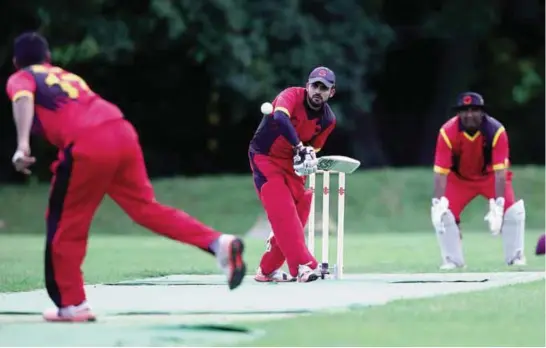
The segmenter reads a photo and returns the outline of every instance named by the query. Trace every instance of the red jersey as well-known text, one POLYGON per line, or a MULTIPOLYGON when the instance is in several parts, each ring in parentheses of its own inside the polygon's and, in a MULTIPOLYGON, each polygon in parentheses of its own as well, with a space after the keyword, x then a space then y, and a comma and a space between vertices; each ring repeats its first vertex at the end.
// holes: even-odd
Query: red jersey
POLYGON ((335 127, 336 122, 335 115, 327 103, 319 110, 314 110, 309 107, 306 100, 306 92, 305 88, 299 87, 291 87, 282 91, 272 102, 274 109, 272 114, 264 116, 250 144, 250 151, 257 154, 261 154, 279 158, 293 158, 293 148, 289 141, 282 135, 276 122, 273 118, 273 113, 279 111, 283 112, 290 120, 296 131, 298 137, 303 144, 314 147, 318 152, 324 145, 328 136, 335 127))
POLYGON ((106 101, 91 90, 82 78, 61 68, 45 64, 31 66, 20 70, 11 75, 6 84, 6 90, 10 99, 14 101, 20 97, 25 96, 33 98, 35 103, 35 114, 32 133, 43 135, 49 142, 60 148, 64 148, 80 134, 91 128, 112 120, 124 118, 121 111, 113 104, 106 101))
POLYGON ((478 180, 485 179, 496 170, 505 169, 509 167, 509 148, 508 137, 504 127, 499 121, 490 116, 486 115, 480 128, 475 134, 471 135, 464 130, 460 118, 456 116, 452 118, 441 127, 437 140, 434 167, 434 171, 438 173, 445 174, 453 171, 462 178, 468 180, 478 180))

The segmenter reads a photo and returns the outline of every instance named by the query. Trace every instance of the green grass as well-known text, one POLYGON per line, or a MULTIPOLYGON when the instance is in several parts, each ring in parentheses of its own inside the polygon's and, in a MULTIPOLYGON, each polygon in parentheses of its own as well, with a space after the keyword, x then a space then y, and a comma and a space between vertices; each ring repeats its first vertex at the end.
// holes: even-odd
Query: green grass
MULTIPOLYGON (((88 255, 84 267, 86 282, 92 284, 145 277, 172 274, 210 274, 219 273, 214 260, 211 256, 195 248, 179 244, 164 238, 152 235, 146 236, 110 236, 98 234, 91 237, 88 255)), ((437 272, 440 260, 434 233, 364 233, 347 235, 345 243, 345 265, 347 273, 392 273, 437 272)), ((43 237, 32 235, 18 235, 0 235, 0 292, 22 291, 43 287, 43 237)), ((480 233, 474 232, 466 234, 464 240, 465 255, 468 265, 466 272, 498 272, 512 270, 504 264, 501 239, 493 237, 485 232, 480 233)), ((537 271, 544 270, 544 259, 532 256, 536 241, 541 232, 537 230, 528 230, 526 240, 529 263, 526 269, 537 271)), ((251 272, 257 265, 265 246, 262 240, 247 239, 247 257, 251 272)), ((331 241, 332 259, 335 254, 335 240, 332 236, 331 241)), ((315 249, 320 250, 319 239, 315 249)))
POLYGON ((266 335, 256 340, 241 345, 244 346, 406 346, 426 346, 439 347, 443 346, 526 347, 545 347, 545 318, 544 314, 545 300, 545 282, 535 282, 526 284, 506 286, 502 288, 471 293, 464 293, 427 299, 395 301, 384 306, 378 306, 337 314, 326 313, 297 318, 286 319, 265 323, 249 323, 248 327, 266 329, 266 335))
MULTIPOLYGON (((266 335, 248 344, 259 346, 339 346, 343 345, 376 346, 544 346, 544 282, 536 282, 480 292, 444 296, 431 299, 397 301, 388 305, 355 310, 345 313, 316 314, 279 321, 248 323, 249 327, 266 329, 266 335)), ((429 170, 388 170, 360 172, 347 178, 345 261, 347 273, 438 272, 439 252, 430 224, 429 210, 432 175, 429 170)), ((218 273, 214 259, 200 250, 158 237, 131 222, 116 205, 107 199, 93 222, 89 250, 84 268, 87 283, 97 283, 182 273, 205 274, 218 273)), ((44 211, 47 200, 47 185, 33 185, 29 187, 0 187, 0 218, 7 226, 0 229, 0 292, 22 291, 43 288, 44 211)), ((251 227, 262 212, 249 176, 158 179, 155 183, 158 200, 183 209, 224 232, 243 234, 251 227)), ((483 219, 486 209, 485 199, 474 201, 463 214, 464 249, 469 272, 507 271, 511 269, 504 265, 501 239, 492 237, 487 231, 483 219)), ((544 258, 532 255, 537 238, 544 230, 544 167, 521 167, 515 169, 514 184, 517 196, 525 199, 527 212, 526 244, 529 270, 545 271, 544 258)), ((247 257, 251 272, 256 267, 264 246, 263 241, 247 239, 247 257)), ((332 235, 331 249, 335 254, 335 243, 332 235)), ((331 214, 335 218, 335 200, 331 214)), ((321 202, 320 196, 316 202, 319 210, 321 202)), ((316 250, 321 249, 318 236, 316 250)))
MULTIPOLYGON (((246 344, 254 346, 501 346, 544 346, 544 303, 545 289, 543 281, 480 292, 444 296, 430 299, 397 301, 383 306, 358 309, 345 313, 315 314, 308 316, 266 322, 246 323, 247 327, 266 331, 266 335, 246 344)), ((199 274, 218 273, 214 259, 199 250, 154 236, 111 236, 98 234, 92 236, 89 253, 84 267, 87 283, 97 283, 171 274, 190 273, 199 274)), ((347 235, 345 255, 348 273, 365 272, 437 272, 438 251, 433 233, 371 233, 347 235)), ((35 235, 9 235, 0 235, 0 292, 28 290, 42 287, 42 264, 43 238, 35 235)), ((472 232, 465 236, 465 251, 469 267, 466 271, 506 271, 512 270, 503 264, 501 241, 484 232, 472 232)), ((262 241, 248 239, 247 257, 251 266, 256 266, 264 246, 262 241)), ((530 255, 527 270, 544 271, 544 259, 530 255)), ((527 234, 527 248, 531 251, 541 231, 531 229, 527 234)))
MULTIPOLYGON (((345 227, 348 232, 366 233, 373 232, 409 232, 430 230, 430 197, 432 193, 432 171, 428 168, 401 170, 389 169, 358 172, 347 177, 347 183, 345 227)), ((240 176, 221 176, 156 180, 154 184, 158 200, 183 209, 208 224, 225 232, 240 234, 246 232, 262 212, 262 208, 256 196, 251 176, 243 175, 240 176)), ((0 219, 4 220, 7 226, 1 233, 43 233, 44 227, 42 216, 47 203, 48 186, 44 185, 33 185, 25 188, 21 187, 5 186, 0 188, 0 219)), ((527 227, 533 229, 544 229, 545 221, 544 184, 544 167, 515 167, 514 187, 517 197, 525 198, 527 213, 527 227)), ((110 199, 106 199, 101 207, 93 224, 93 233, 118 234, 146 233, 144 229, 134 225, 110 199)), ((479 230, 486 228, 483 219, 487 209, 486 201, 481 197, 470 204, 462 216, 464 229, 479 230)), ((331 215, 336 218, 335 198, 331 203, 331 215)), ((332 176, 331 188, 337 185, 336 177, 332 176)), ((321 205, 321 197, 317 197, 317 212, 321 205)))

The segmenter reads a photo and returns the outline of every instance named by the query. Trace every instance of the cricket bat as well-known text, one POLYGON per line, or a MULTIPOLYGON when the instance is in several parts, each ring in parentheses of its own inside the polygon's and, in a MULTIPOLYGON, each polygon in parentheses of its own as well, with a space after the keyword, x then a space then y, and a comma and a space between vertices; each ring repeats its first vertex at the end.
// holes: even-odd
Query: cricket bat
POLYGON ((339 172, 347 174, 351 174, 358 169, 361 163, 357 160, 349 157, 336 155, 330 156, 324 156, 317 158, 318 162, 318 170, 323 171, 328 171, 339 172))

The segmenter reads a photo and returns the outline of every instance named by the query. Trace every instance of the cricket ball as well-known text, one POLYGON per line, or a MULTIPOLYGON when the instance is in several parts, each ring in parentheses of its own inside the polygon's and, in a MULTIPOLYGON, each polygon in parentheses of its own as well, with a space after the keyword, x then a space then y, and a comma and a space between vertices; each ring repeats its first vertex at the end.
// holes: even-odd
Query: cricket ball
POLYGON ((271 103, 267 102, 266 102, 261 105, 261 110, 262 114, 267 115, 271 114, 273 111, 273 105, 271 103))
POLYGON ((542 234, 538 240, 537 243, 535 253, 537 255, 544 255, 545 253, 545 244, 546 234, 542 234))

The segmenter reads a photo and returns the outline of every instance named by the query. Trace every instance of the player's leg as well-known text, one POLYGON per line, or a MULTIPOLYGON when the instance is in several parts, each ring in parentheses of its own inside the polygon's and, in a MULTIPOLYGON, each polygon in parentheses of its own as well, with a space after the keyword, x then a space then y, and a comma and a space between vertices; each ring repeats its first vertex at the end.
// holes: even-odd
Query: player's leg
MULTIPOLYGON (((512 173, 508 171, 506 176, 505 197, 505 207, 504 218, 501 230, 505 260, 508 265, 512 265, 521 266, 526 264, 526 259, 524 253, 525 218, 526 218, 524 200, 515 201, 515 196, 512 184, 512 173)), ((488 199, 496 198, 495 187, 495 179, 493 174, 492 177, 483 183, 481 194, 488 199)))
POLYGON ((304 229, 307 224, 309 218, 313 193, 311 189, 305 189, 305 178, 294 175, 287 178, 288 185, 294 197, 296 204, 297 213, 302 225, 304 229))
POLYGON ((266 249, 260 261, 260 265, 257 270, 254 279, 259 282, 291 282, 296 281, 296 278, 287 273, 281 269, 285 259, 273 233, 272 232, 266 241, 266 249), (273 272, 268 270, 273 269, 273 272), (267 271, 263 271, 264 268, 267 271))
POLYGON ((472 183, 460 179, 452 173, 448 174, 445 196, 449 202, 449 212, 443 216, 444 231, 436 231, 437 238, 441 253, 442 259, 441 269, 447 270, 464 267, 465 263, 462 246, 462 235, 459 227, 460 221, 460 215, 466 205, 479 193, 473 188, 472 183))
POLYGON ((86 300, 84 288, 84 282, 81 269, 86 253, 89 228, 94 214, 104 196, 117 165, 117 159, 110 160, 113 153, 109 148, 105 157, 94 153, 97 149, 96 145, 91 141, 84 140, 68 147, 62 153, 55 166, 46 218, 47 222, 47 234, 45 252, 45 279, 47 291, 57 308, 44 312, 44 318, 49 321, 89 321, 94 319, 86 300))
MULTIPOLYGON (((259 282, 288 282, 296 280, 293 277, 281 270, 281 266, 285 263, 285 257, 281 250, 273 233, 272 232, 268 238, 267 237, 265 251, 261 259, 254 279, 259 282)), ((254 184, 258 197, 261 199, 260 191, 262 186, 267 180, 265 176, 260 169, 254 162, 253 158, 255 154, 249 153, 250 168, 252 169, 254 184)), ((261 166, 267 166, 267 162, 261 166)), ((269 171, 275 170, 275 168, 271 168, 269 171)))
MULTIPOLYGON (((306 177, 301 177, 297 175, 291 170, 293 168, 287 168, 289 174, 285 174, 285 179, 294 199, 298 216, 303 228, 303 234, 308 221, 311 208, 311 204, 313 193, 311 189, 305 189, 306 177)), ((299 278, 306 278, 319 271, 308 266, 304 265, 299 267, 299 278)), ((309 249, 306 245, 306 251, 315 259, 313 255, 309 251, 309 249)))
POLYGON ((216 256, 222 269, 226 273, 230 290, 240 286, 246 272, 246 266, 242 257, 244 248, 243 241, 239 238, 231 235, 223 234, 204 224, 183 211, 160 203, 156 201, 154 192, 145 167, 145 163, 136 133, 130 124, 126 123, 119 127, 119 137, 125 147, 125 153, 112 183, 108 189, 108 193, 117 204, 138 224, 149 229, 154 232, 179 242, 195 246, 216 256))
MULTIPOLYGON (((275 281, 278 282, 288 282, 296 280, 293 277, 287 274, 280 269, 284 262, 285 258, 278 244, 274 234, 271 234, 266 241, 266 250, 262 257, 259 268, 255 277, 256 281, 265 282, 275 281), (263 269, 269 270, 273 269, 272 273, 267 273, 263 272, 263 269)), ((310 190, 306 190, 296 201, 296 207, 297 213, 303 227, 305 228, 308 220, 311 206, 312 193, 310 190)), ((259 174, 255 174, 255 181, 258 182, 262 180, 259 174)))
POLYGON ((254 166, 260 169, 266 180, 259 189, 260 193, 260 198, 265 210, 274 233, 275 239, 278 245, 286 259, 291 276, 295 277, 299 276, 300 281, 308 281, 317 280, 316 275, 306 274, 303 278, 299 268, 308 267, 314 270, 317 266, 317 262, 309 252, 305 242, 303 227, 299 218, 297 211, 294 197, 288 185, 285 170, 280 166, 275 163, 266 156, 255 155, 253 159, 254 166))

